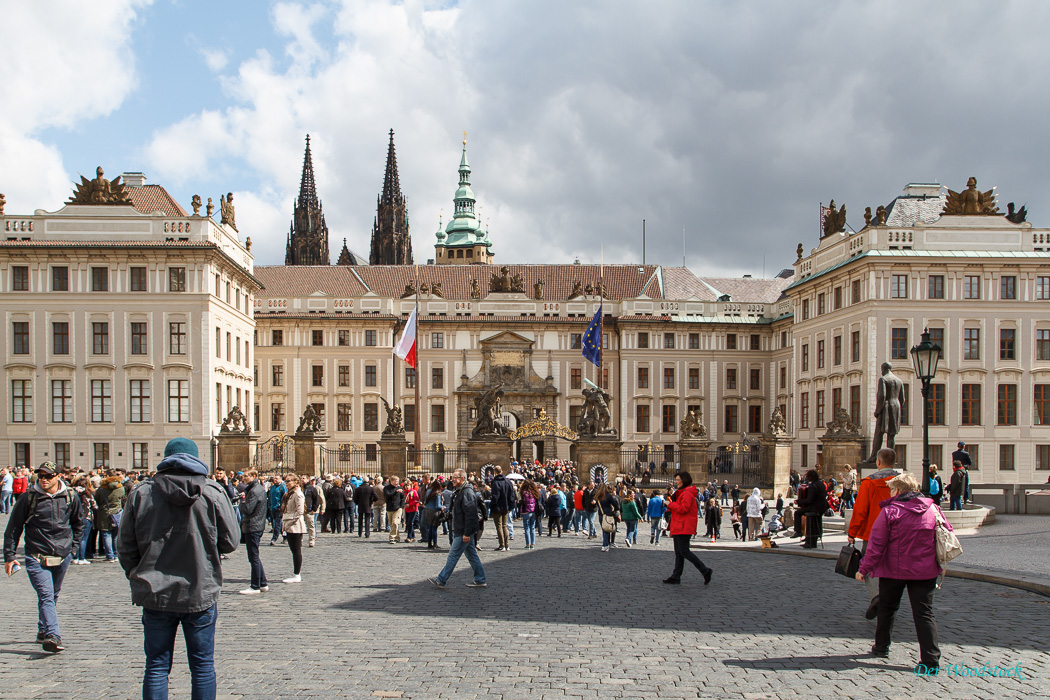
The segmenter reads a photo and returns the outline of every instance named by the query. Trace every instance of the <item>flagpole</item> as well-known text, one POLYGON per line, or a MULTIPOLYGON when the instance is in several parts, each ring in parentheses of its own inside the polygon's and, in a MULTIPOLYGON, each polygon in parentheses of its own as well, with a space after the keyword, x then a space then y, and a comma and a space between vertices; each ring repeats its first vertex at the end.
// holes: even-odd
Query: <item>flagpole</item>
POLYGON ((420 357, 421 345, 419 341, 419 327, 420 323, 419 312, 419 290, 418 265, 415 265, 415 309, 416 319, 415 332, 416 360, 415 403, 414 444, 416 462, 420 462, 421 438, 421 427, 422 413, 420 403, 421 365, 420 357))

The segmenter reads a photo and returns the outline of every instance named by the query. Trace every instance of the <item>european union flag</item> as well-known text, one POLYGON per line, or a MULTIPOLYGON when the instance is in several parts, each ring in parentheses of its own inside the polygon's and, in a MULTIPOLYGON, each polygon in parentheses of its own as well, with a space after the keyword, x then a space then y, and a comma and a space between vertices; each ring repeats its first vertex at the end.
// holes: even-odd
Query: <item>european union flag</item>
POLYGON ((582 339, 582 356, 600 368, 602 363, 602 330, 603 316, 602 307, 600 306, 588 327, 582 339))

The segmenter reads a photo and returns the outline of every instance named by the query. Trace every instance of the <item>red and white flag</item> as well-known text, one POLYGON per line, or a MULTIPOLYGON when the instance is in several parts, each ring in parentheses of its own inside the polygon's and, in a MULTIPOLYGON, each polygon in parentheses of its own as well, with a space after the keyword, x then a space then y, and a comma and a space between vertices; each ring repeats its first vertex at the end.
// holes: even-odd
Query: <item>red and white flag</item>
POLYGON ((402 334, 394 350, 395 355, 415 369, 417 366, 417 318, 416 309, 413 309, 402 334))

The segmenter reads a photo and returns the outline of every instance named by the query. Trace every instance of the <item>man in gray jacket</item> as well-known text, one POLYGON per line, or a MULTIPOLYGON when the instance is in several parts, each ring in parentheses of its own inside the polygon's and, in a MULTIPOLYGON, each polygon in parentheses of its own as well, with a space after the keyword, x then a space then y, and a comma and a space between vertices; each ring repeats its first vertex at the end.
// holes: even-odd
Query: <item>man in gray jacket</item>
POLYGON ((461 556, 465 553, 472 569, 474 580, 466 584, 467 587, 485 588, 487 584, 485 572, 475 547, 473 538, 480 528, 480 518, 478 496, 467 481, 465 470, 458 469, 452 473, 451 481, 455 489, 450 508, 451 531, 453 538, 445 566, 437 577, 427 579, 439 588, 444 588, 461 556))
POLYGON ((155 478, 133 490, 125 506, 118 537, 118 558, 130 582, 133 603, 142 607, 146 659, 143 686, 143 698, 166 698, 176 633, 180 624, 186 641, 193 698, 215 698, 214 644, 217 604, 222 582, 220 555, 235 551, 241 534, 232 504, 223 487, 207 477, 210 469, 198 459, 197 444, 183 437, 169 440, 155 478))
POLYGON ((242 517, 241 524, 247 555, 250 566, 250 587, 238 592, 245 595, 259 594, 269 590, 265 573, 259 553, 259 548, 267 520, 268 500, 266 491, 258 477, 258 472, 254 469, 249 469, 244 476, 247 484, 241 499, 240 508, 242 517))

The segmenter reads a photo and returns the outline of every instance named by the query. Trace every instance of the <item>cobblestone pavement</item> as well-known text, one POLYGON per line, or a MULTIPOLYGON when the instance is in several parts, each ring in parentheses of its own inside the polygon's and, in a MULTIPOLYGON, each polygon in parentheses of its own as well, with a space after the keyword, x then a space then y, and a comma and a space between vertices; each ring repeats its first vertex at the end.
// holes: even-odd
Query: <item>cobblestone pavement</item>
MULTIPOLYGON (((799 557, 720 551, 700 552, 716 573, 709 587, 690 569, 679 587, 661 584, 673 564, 670 543, 601 552, 595 542, 571 536, 540 540, 535 550, 523 551, 520 531, 510 553, 495 553, 491 530, 481 552, 490 584, 487 589, 468 589, 469 569, 464 559, 444 591, 426 582, 444 564, 445 552, 428 552, 422 544, 388 545, 385 539, 323 534, 315 548, 306 550, 302 584, 272 583, 269 593, 250 597, 235 594, 247 585, 248 568, 242 548, 227 561, 217 634, 218 689, 221 698, 346 697, 464 698, 593 697, 728 698, 1050 698, 1050 598, 975 581, 950 580, 935 598, 944 665, 1022 667, 1024 678, 917 678, 913 671, 918 652, 908 604, 904 602, 889 660, 869 657, 874 625, 861 617, 866 600, 863 585, 834 574, 830 562, 799 557)), ((140 622, 120 566, 99 563, 71 568, 59 603, 66 652, 46 656, 35 643, 35 599, 24 572, 0 583, 0 698, 139 698, 143 660, 140 622)), ((291 574, 287 547, 263 547, 262 556, 271 582, 291 574)), ((172 679, 172 698, 188 697, 189 678, 180 636, 172 679)))
POLYGON ((975 533, 960 536, 967 564, 1050 576, 1050 516, 1040 515, 997 515, 996 520, 993 524, 980 528, 975 533))

